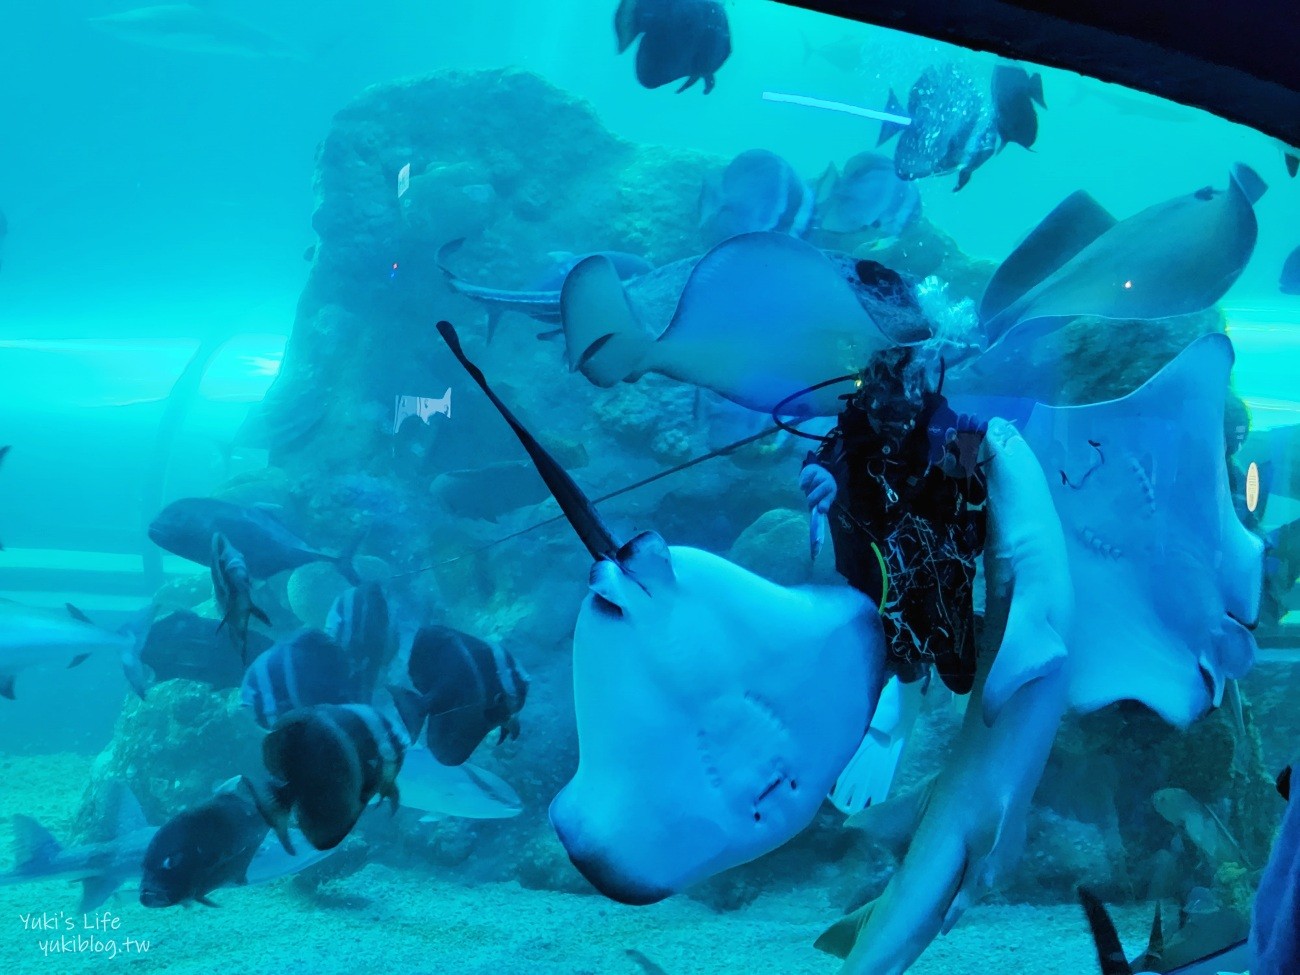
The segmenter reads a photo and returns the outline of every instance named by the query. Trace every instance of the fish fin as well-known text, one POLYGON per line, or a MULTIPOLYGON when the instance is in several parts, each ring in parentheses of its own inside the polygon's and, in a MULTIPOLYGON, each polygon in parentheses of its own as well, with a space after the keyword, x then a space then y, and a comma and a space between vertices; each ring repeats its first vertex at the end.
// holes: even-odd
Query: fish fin
POLYGON ((356 535, 342 553, 332 560, 339 573, 353 586, 360 586, 362 582, 353 564, 360 547, 370 532, 368 528, 362 528, 356 535))
POLYGON ((1093 894, 1085 887, 1079 886, 1076 891, 1084 909, 1092 934, 1102 975, 1133 975, 1133 970, 1126 957, 1114 923, 1102 901, 1093 894))
MULTIPOLYGON (((1000 265, 987 286, 980 304, 979 315, 981 323, 988 323, 1000 316, 1025 295, 1117 223, 1116 220, 1087 192, 1077 191, 1066 198, 1037 225, 1000 265)), ((1003 328, 988 336, 990 343, 1008 329, 1003 328)))
POLYGON ((380 793, 381 799, 388 799, 391 806, 391 815, 395 816, 400 806, 400 792, 395 780, 387 789, 380 793))
POLYGON ((640 20, 639 0, 621 0, 615 14, 614 24, 617 44, 619 54, 624 53, 638 35, 644 31, 644 26, 640 20))
POLYGON ((427 703, 425 698, 414 690, 398 685, 388 685, 388 690, 404 727, 412 741, 416 740, 427 715, 427 703))
POLYGON ((629 302, 625 288, 612 262, 604 256, 594 255, 579 262, 567 275, 561 289, 561 319, 566 341, 566 352, 570 371, 579 371, 597 387, 609 388, 631 377, 652 344, 629 302))
POLYGON ((72 618, 80 622, 92 625, 95 625, 91 619, 82 611, 70 603, 65 603, 65 609, 72 618))
POLYGON ((879 804, 871 805, 847 818, 844 823, 846 827, 863 830, 868 833, 873 841, 889 849, 896 857, 901 858, 906 851, 928 805, 934 786, 936 776, 932 776, 929 780, 907 793, 879 804))
POLYGON ((564 333, 562 328, 556 328, 537 333, 536 338, 539 340, 548 340, 553 338, 562 337, 564 333))
POLYGON ((1145 953, 1138 965, 1133 967, 1148 968, 1154 970, 1162 958, 1164 951, 1164 944, 1161 906, 1158 900, 1154 912, 1152 925, 1145 953))
POLYGON ((1067 656, 1065 642, 1041 617, 1041 609, 1017 612, 1016 597, 1013 593, 1004 633, 982 695, 982 712, 986 726, 991 727, 1015 694, 1027 685, 1050 675, 1063 666, 1067 656))
MULTIPOLYGON (((900 133, 906 126, 899 123, 888 121, 882 121, 876 147, 882 146, 900 133)), ((904 107, 891 87, 889 92, 885 110, 887 114, 903 116, 904 112, 904 107)))
POLYGON ((0 464, 2 464, 4 460, 11 448, 11 445, 0 446, 0 464))
POLYGON ((1238 185, 1249 202, 1254 206, 1268 189, 1268 185, 1256 171, 1244 163, 1236 163, 1231 167, 1230 176, 1238 185))
POLYGON ((1045 110, 1048 108, 1045 102, 1042 77, 1040 73, 1035 73, 1030 79, 1028 92, 1032 101, 1036 103, 1045 110))
POLYGON ((50 831, 33 818, 25 815, 14 815, 12 819, 13 835, 13 858, 16 869, 22 871, 40 868, 49 864, 62 852, 62 847, 50 831))
POLYGON ((481 711, 462 709, 429 716, 426 738, 428 748, 438 762, 448 766, 460 766, 470 757, 492 729, 481 711))
POLYGON ((716 215, 721 208, 722 194, 722 177, 720 173, 713 172, 706 175, 701 183, 701 188, 697 206, 698 216, 698 229, 704 229, 716 215))
POLYGON ((289 823, 288 784, 283 782, 270 782, 260 787, 245 777, 239 776, 247 788, 259 813, 275 833, 286 853, 293 857, 297 855, 289 833, 289 823))
POLYGON ((828 164, 827 168, 816 181, 813 188, 814 207, 820 207, 830 198, 839 180, 839 172, 833 162, 828 164))
POLYGON ((488 309, 486 317, 486 343, 491 344, 494 338, 497 325, 501 317, 501 312, 495 309, 488 309))
POLYGON ((15 700, 14 686, 15 674, 0 674, 0 696, 11 700, 15 700))
POLYGON ((272 622, 266 613, 261 609, 255 605, 250 603, 250 615, 269 627, 272 626, 272 622))
POLYGON ((90 876, 82 879, 83 890, 77 911, 84 913, 94 910, 104 903, 120 886, 120 881, 110 874, 90 876))
POLYGON ((617 562, 629 576, 650 594, 673 587, 676 581, 668 545, 657 532, 647 531, 637 535, 618 550, 617 562))
POLYGON ((1276 781, 1276 788, 1280 796, 1285 800, 1289 802, 1291 788, 1292 766, 1287 766, 1278 775, 1276 781))
POLYGON ((86 652, 74 656, 68 665, 68 669, 74 668, 85 661, 90 656, 90 652, 86 652))
POLYGON ((207 894, 195 897, 194 900, 198 903, 211 908, 218 908, 221 906, 212 900, 207 894))
POLYGON ((125 836, 148 827, 148 821, 138 800, 131 788, 124 783, 119 783, 115 793, 116 805, 114 823, 115 836, 125 836))
MULTIPOLYGON (((1294 178, 1300 170, 1300 155, 1288 151, 1284 156, 1286 170, 1289 176, 1294 178)), ((0 453, 1 459, 4 453, 0 453)), ((7 446, 4 450, 8 450, 7 446)))
POLYGON ((233 613, 231 611, 227 611, 222 617, 215 628, 213 633, 219 633, 225 627, 232 617, 233 613))
MULTIPOLYGON (((685 82, 676 92, 678 94, 682 93, 701 80, 700 76, 692 75, 685 82)), ((707 94, 711 89, 711 84, 706 79, 704 93, 707 94)))
POLYGON ((814 943, 814 948, 844 960, 851 953, 862 930, 869 921, 878 901, 872 901, 842 918, 822 933, 814 943))

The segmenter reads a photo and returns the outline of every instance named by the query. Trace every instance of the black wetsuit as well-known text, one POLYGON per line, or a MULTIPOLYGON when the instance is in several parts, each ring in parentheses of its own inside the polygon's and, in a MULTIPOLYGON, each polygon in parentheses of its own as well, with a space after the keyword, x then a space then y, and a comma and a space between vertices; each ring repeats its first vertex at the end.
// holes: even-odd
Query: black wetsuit
POLYGON ((920 678, 932 664, 945 684, 956 693, 969 693, 974 681, 976 653, 973 600, 975 561, 985 542, 985 486, 981 473, 952 477, 939 468, 932 446, 932 426, 939 444, 956 419, 941 393, 925 392, 913 426, 896 441, 877 432, 868 420, 862 394, 849 400, 829 441, 807 460, 830 470, 837 484, 836 500, 828 516, 837 570, 853 585, 879 604, 892 668, 905 683, 920 678))

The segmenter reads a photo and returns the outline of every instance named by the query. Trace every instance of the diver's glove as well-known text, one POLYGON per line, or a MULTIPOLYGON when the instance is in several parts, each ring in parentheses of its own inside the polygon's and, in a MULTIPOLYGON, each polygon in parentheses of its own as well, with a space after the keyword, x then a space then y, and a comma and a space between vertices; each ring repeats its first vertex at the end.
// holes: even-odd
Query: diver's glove
POLYGON ((811 462, 802 469, 799 485, 805 496, 810 512, 809 538, 811 559, 815 561, 824 543, 826 527, 826 518, 837 494, 837 486, 834 476, 826 468, 811 462))
POLYGON ((975 475, 980 446, 987 432, 987 421, 980 421, 976 416, 961 414, 957 417, 956 426, 948 428, 945 435, 943 455, 939 465, 942 472, 945 476, 968 478, 975 475))

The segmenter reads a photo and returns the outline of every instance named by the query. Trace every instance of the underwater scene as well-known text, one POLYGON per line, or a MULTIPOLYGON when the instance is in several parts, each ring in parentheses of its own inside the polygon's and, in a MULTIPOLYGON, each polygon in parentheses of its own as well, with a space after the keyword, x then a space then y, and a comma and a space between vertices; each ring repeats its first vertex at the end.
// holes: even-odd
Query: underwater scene
POLYGON ((322 1, 48 0, 0 5, 0 972, 33 973, 125 964, 140 972, 648 975, 1300 973, 1300 817, 1287 802, 1300 732, 1300 154, 1258 131, 1136 90, 768 0, 322 1))

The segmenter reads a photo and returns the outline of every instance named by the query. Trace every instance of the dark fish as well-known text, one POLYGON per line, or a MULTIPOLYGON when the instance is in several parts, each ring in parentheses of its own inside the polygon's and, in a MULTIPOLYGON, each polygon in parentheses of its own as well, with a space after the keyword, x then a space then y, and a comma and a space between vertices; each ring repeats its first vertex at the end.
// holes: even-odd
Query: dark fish
MULTIPOLYGON (((501 316, 508 311, 523 314, 545 324, 560 325, 560 292, 565 278, 576 264, 595 253, 605 256, 612 262, 621 280, 628 281, 654 270, 653 266, 639 256, 619 251, 602 251, 583 254, 559 253, 552 255, 552 264, 529 288, 521 290, 499 289, 472 284, 463 280, 446 266, 445 259, 463 245, 463 238, 448 242, 439 249, 436 260, 449 286, 459 293, 485 306, 487 310, 487 340, 491 342, 501 316)), ((539 338, 560 334, 560 329, 543 333, 539 338)))
POLYGON ((377 685, 380 676, 387 667, 396 649, 394 623, 387 599, 381 586, 373 582, 347 590, 336 599, 327 616, 324 630, 343 650, 349 665, 351 679, 368 700, 377 685))
POLYGON ((253 710, 257 723, 266 729, 272 727, 279 718, 296 709, 321 704, 367 703, 373 692, 373 686, 367 690, 353 675, 351 663, 342 647, 320 630, 304 628, 275 644, 252 661, 244 675, 241 691, 242 703, 253 710))
POLYGON ((165 507, 149 526, 149 537, 157 545, 167 551, 201 565, 211 566, 213 536, 220 532, 243 555, 251 578, 262 579, 316 561, 334 562, 342 575, 355 585, 360 582, 350 562, 356 546, 340 556, 332 556, 311 547, 292 532, 281 522, 270 506, 246 506, 211 498, 188 498, 175 501, 165 507))
POLYGON ((1024 68, 1006 65, 996 65, 993 70, 991 88, 998 133, 1003 143, 1017 143, 1029 149, 1034 145, 1038 131, 1038 118, 1034 107, 1035 103, 1045 109, 1041 74, 1030 75, 1024 68))
POLYGON ((636 68, 638 81, 646 88, 654 89, 681 78, 687 79, 678 92, 684 91, 703 78, 705 95, 711 92, 715 83, 715 75, 732 52, 726 11, 718 0, 621 0, 615 16, 615 27, 619 53, 624 52, 638 36, 643 35, 637 53, 636 68))
POLYGON ((891 90, 886 111, 898 115, 906 114, 911 120, 907 127, 887 122, 882 124, 879 146, 901 132, 895 155, 895 168, 900 179, 911 180, 958 171, 956 191, 964 187, 975 170, 992 156, 997 147, 998 137, 995 112, 987 93, 971 77, 953 64, 928 67, 911 88, 906 113, 891 90))
POLYGON ((344 840, 374 796, 389 799, 395 812, 400 801, 396 781, 409 742, 401 730, 371 706, 353 705, 319 705, 294 712, 281 719, 263 741, 263 760, 272 780, 256 794, 259 808, 289 854, 296 853, 288 832, 290 812, 296 811, 298 827, 311 845, 319 850, 332 849, 344 840))
MULTIPOLYGON (((1289 151, 1284 153, 1286 170, 1289 176, 1294 178, 1300 170, 1300 155, 1289 151)), ((0 223, 2 223, 2 215, 0 215, 0 223)))
POLYGON ((1300 247, 1298 247, 1289 254, 1284 263, 1279 280, 1279 289, 1286 294, 1300 294, 1300 247))
POLYGON ((254 617, 269 626, 271 620, 252 602, 252 580, 242 554, 221 533, 212 536, 211 574, 216 602, 223 614, 217 629, 225 628, 243 661, 248 661, 248 637, 250 617, 254 617))
POLYGON ((702 185, 699 204, 700 229, 708 247, 736 235, 758 231, 773 231, 801 236, 807 228, 813 210, 813 197, 808 187, 786 160, 767 150, 747 150, 736 156, 721 173, 708 175, 702 185))
POLYGON ((494 521, 501 516, 526 505, 537 504, 549 496, 545 486, 531 464, 526 461, 502 461, 472 470, 449 471, 436 477, 430 487, 430 493, 440 501, 454 515, 494 521))
MULTIPOLYGON (((217 691, 240 686, 245 670, 243 664, 230 653, 229 640, 220 633, 221 621, 201 616, 187 610, 177 610, 151 622, 139 653, 139 661, 150 672, 155 682, 183 679, 208 683, 217 691)), ((250 658, 255 658, 273 644, 272 639, 259 631, 249 631, 247 647, 250 658)))
POLYGON ((219 887, 246 883, 247 869, 267 833, 267 827, 253 799, 250 785, 242 776, 228 783, 211 799, 172 818, 157 831, 145 852, 139 902, 146 907, 166 907, 195 901, 215 907, 207 895, 219 887))
POLYGON ((429 751, 444 765, 463 764, 491 731, 499 728, 499 742, 519 734, 517 715, 525 703, 529 679, 509 653, 472 636, 444 626, 426 626, 417 631, 411 647, 408 674, 415 691, 400 687, 389 688, 412 740, 416 740, 427 718, 429 751))
POLYGON ((898 236, 919 218, 921 210, 920 194, 914 183, 898 178, 893 160, 877 153, 863 152, 850 159, 841 174, 832 163, 818 182, 816 205, 813 214, 813 227, 833 234, 851 234, 868 233, 882 238, 898 236))

